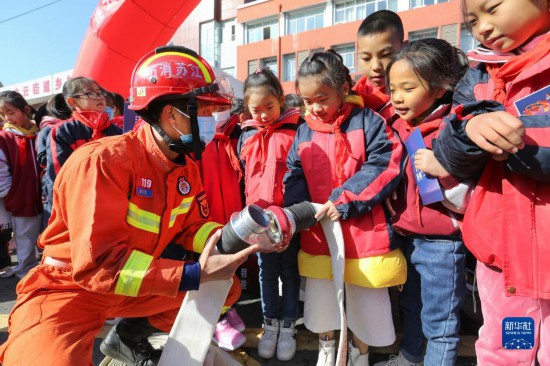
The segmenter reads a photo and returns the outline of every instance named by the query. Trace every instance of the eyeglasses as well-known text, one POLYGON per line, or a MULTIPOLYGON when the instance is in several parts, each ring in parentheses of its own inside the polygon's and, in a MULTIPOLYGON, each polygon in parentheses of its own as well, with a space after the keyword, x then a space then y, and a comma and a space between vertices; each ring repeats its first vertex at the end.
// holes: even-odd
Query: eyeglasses
POLYGON ((104 92, 95 92, 91 91, 93 92, 89 92, 78 95, 72 96, 75 98, 82 97, 84 96, 94 100, 105 99, 107 96, 108 95, 104 92))

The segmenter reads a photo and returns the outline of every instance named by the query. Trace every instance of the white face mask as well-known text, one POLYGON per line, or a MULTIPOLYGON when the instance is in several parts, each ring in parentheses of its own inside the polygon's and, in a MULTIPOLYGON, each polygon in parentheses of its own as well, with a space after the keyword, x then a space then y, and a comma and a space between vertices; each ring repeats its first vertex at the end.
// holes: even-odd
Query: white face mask
POLYGON ((214 117, 216 125, 216 131, 219 133, 223 131, 223 129, 229 120, 230 118, 230 110, 224 110, 226 111, 217 112, 213 112, 212 115, 214 117))
MULTIPOLYGON (((199 134, 200 140, 204 142, 206 146, 212 141, 216 132, 216 122, 214 117, 210 116, 206 116, 204 117, 197 117, 197 120, 199 128, 199 134)), ((180 139, 185 143, 192 143, 192 134, 185 134, 181 133, 178 129, 174 127, 180 135, 180 139)), ((190 119, 188 115, 180 110, 174 107, 177 111, 187 118, 190 119)))

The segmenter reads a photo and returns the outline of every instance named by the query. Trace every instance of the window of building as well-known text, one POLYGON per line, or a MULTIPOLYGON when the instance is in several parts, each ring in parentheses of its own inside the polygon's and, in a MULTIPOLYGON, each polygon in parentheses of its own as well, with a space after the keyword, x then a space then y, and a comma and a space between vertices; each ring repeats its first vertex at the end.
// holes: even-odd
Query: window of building
POLYGON ((290 54, 288 54, 283 56, 283 81, 294 81, 296 78, 296 57, 294 53, 290 54))
POLYGON ((339 45, 331 47, 336 51, 336 52, 342 56, 343 60, 345 66, 349 69, 350 73, 354 73, 355 71, 355 44, 351 43, 352 44, 339 45))
POLYGON ((257 60, 251 60, 249 61, 248 62, 248 75, 255 73, 258 69, 258 64, 257 60))
POLYGON ((438 28, 431 28, 429 29, 422 30, 411 32, 409 32, 409 41, 413 41, 421 39, 430 38, 437 38, 438 36, 438 28))
POLYGON ((268 20, 258 23, 247 25, 247 43, 252 43, 268 39, 278 38, 278 29, 277 18, 268 20))
POLYGON ((391 10, 397 13, 397 4, 398 0, 348 0, 335 3, 335 7, 334 22, 336 23, 349 22, 358 20, 362 20, 371 14, 379 10, 391 10))
POLYGON ((317 29, 323 27, 324 7, 318 7, 320 8, 315 8, 297 12, 289 13, 287 19, 287 34, 294 34, 306 31, 317 29))
POLYGON ((460 31, 460 49, 465 52, 467 52, 475 48, 477 44, 477 42, 469 30, 466 25, 462 24, 460 31))
POLYGON ((419 7, 432 5, 440 3, 448 2, 450 0, 410 0, 410 2, 411 8, 415 8, 419 7))
POLYGON ((260 60, 260 68, 262 69, 269 68, 274 74, 278 76, 278 71, 277 58, 275 57, 271 57, 269 58, 265 58, 260 60))
POLYGON ((200 54, 210 65, 215 65, 215 48, 216 26, 214 21, 203 23, 200 24, 200 44, 199 46, 200 50, 200 54))

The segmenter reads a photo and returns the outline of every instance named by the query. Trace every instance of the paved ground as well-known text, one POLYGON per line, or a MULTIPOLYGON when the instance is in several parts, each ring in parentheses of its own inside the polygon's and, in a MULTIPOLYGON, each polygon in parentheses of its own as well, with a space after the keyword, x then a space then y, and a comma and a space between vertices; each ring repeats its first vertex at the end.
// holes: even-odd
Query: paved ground
MULTIPOLYGON (((306 330, 302 325, 298 326, 298 351, 295 358, 288 362, 281 362, 274 359, 268 361, 260 358, 257 354, 255 349, 261 329, 261 315, 260 300, 256 294, 243 294, 243 301, 238 304, 237 309, 247 325, 247 341, 242 349, 234 353, 234 357, 242 360, 243 365, 267 365, 271 366, 282 365, 286 366, 297 365, 306 366, 315 365, 317 354, 317 342, 315 336, 306 330)), ((473 345, 479 324, 479 317, 471 312, 471 299, 467 299, 464 309, 462 329, 462 342, 460 348, 460 355, 457 366, 475 366, 475 354, 473 345)), ((5 279, 0 277, 0 343, 4 342, 7 338, 8 315, 15 303, 15 289, 18 281, 16 277, 5 279)), ((396 352, 397 346, 371 349, 370 364, 387 359, 391 353, 396 352)), ((103 357, 98 348, 101 340, 108 328, 106 327, 96 340, 94 350, 93 363, 98 366, 103 357)))

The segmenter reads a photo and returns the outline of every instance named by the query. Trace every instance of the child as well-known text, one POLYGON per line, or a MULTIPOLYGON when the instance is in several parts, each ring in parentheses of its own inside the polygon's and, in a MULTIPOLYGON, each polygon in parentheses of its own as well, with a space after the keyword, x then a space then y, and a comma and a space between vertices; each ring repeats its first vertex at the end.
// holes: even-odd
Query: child
POLYGON ((0 93, 0 117, 5 121, 4 130, 0 132, 0 176, 1 196, 4 200, 5 208, 12 214, 12 224, 17 251, 18 265, 2 272, 2 277, 9 277, 14 274, 20 278, 24 277, 30 269, 37 265, 36 250, 36 242, 41 229, 41 221, 42 211, 40 181, 41 169, 36 160, 35 140, 39 129, 31 118, 34 111, 21 94, 14 91, 5 91, 0 93))
MULTIPOLYGON (((10 213, 5 208, 4 199, 0 197, 0 277, 12 277, 14 274, 11 268, 11 257, 9 249, 9 242, 12 236, 12 218, 10 213)), ((0 196, 5 196, 11 187, 3 185, 0 191, 0 196)), ((0 131, 3 130, 4 124, 4 120, 0 116, 0 131)))
POLYGON ((47 164, 47 148, 51 130, 55 125, 61 122, 58 118, 54 117, 51 111, 52 106, 55 104, 55 98, 64 98, 62 93, 58 93, 47 102, 46 109, 47 114, 43 117, 41 122, 39 122, 40 131, 38 135, 36 144, 37 146, 37 160, 40 166, 44 169, 41 176, 43 212, 42 221, 43 229, 47 226, 52 209, 52 204, 51 199, 53 195, 50 189, 53 187, 53 183, 49 181, 45 171, 47 164))
MULTIPOLYGON (((287 159, 288 172, 285 177, 285 205, 306 201, 325 203, 317 215, 318 220, 326 215, 333 221, 340 219, 345 242, 346 270, 346 308, 347 322, 354 335, 350 350, 350 365, 368 365, 368 345, 385 346, 392 344, 395 339, 388 288, 371 288, 367 273, 371 258, 391 253, 396 243, 381 203, 399 184, 402 160, 402 145, 382 118, 370 109, 362 107, 362 98, 347 96, 352 82, 347 69, 336 55, 328 51, 311 55, 302 63, 297 76, 296 87, 304 101, 306 110, 306 123, 299 128, 287 159)), ((319 334, 320 350, 317 365, 333 365, 335 357, 334 331, 340 327, 339 313, 335 290, 331 277, 330 253, 321 227, 318 225, 301 234, 301 250, 299 256, 300 274, 306 277, 304 323, 309 330, 319 334)), ((390 278, 396 273, 386 273, 390 278)))
POLYGON ((393 114, 389 98, 385 91, 386 74, 385 69, 392 55, 400 49, 403 44, 404 35, 403 24, 398 14, 388 10, 381 10, 373 13, 363 20, 359 28, 357 36, 358 62, 364 74, 358 81, 353 90, 363 97, 364 104, 368 107, 379 113, 388 120, 393 114))
MULTIPOLYGON (((246 204, 256 204, 264 209, 272 205, 283 206, 283 176, 286 170, 286 159, 300 120, 299 111, 295 109, 284 110, 284 92, 275 75, 267 68, 250 75, 244 82, 244 97, 246 107, 252 118, 242 124, 243 131, 239 140, 238 152, 244 166, 246 204)), ((276 351, 278 360, 287 361, 293 358, 296 350, 295 332, 295 322, 298 317, 300 281, 297 264, 298 243, 294 239, 285 251, 258 254, 259 273, 264 332, 258 344, 258 354, 264 358, 272 358, 276 351), (279 301, 279 278, 282 282, 282 299, 279 301)))
MULTIPOLYGON (((215 120, 216 126, 216 133, 212 142, 207 145, 202 155, 202 160, 198 161, 203 185, 209 202, 216 203, 210 205, 209 217, 216 222, 225 224, 229 221, 233 213, 241 211, 244 207, 243 202, 242 171, 236 152, 238 140, 241 132, 239 125, 239 113, 231 113, 231 99, 218 98, 218 104, 210 104, 211 108, 203 108, 203 113, 211 113, 215 120)), ((223 308, 221 317, 215 328, 213 338, 220 348, 231 351, 243 345, 247 338, 242 333, 245 329, 245 324, 236 311, 232 306, 236 303, 242 292, 242 287, 238 278, 234 274, 233 283, 223 308)), ((209 102, 198 100, 203 104, 209 102)))
MULTIPOLYGON (((42 178, 44 186, 48 192, 47 202, 53 202, 53 184, 60 169, 75 149, 90 141, 106 136, 120 135, 122 131, 119 127, 112 125, 105 110, 106 104, 106 93, 95 81, 84 77, 77 77, 66 81, 63 87, 63 96, 57 95, 50 101, 48 108, 51 114, 64 122, 52 127, 46 145, 46 164, 45 173, 42 178)), ((51 215, 51 205, 46 205, 47 215, 51 215)))
POLYGON ((547 101, 550 72, 550 9, 547 0, 505 0, 492 3, 479 0, 465 0, 463 4, 465 18, 475 37, 482 44, 470 56, 476 63, 456 87, 455 102, 458 106, 441 133, 434 153, 447 172, 460 179, 480 176, 464 217, 463 234, 465 243, 478 260, 477 277, 484 322, 475 346, 479 365, 550 364, 550 329, 547 323, 550 312, 550 258, 548 251, 550 200, 548 138, 542 137, 550 124, 550 117, 543 107, 533 116, 531 107, 544 105, 547 101), (508 317, 522 317, 532 336, 530 340, 508 333, 510 322, 508 317), (512 350, 509 343, 513 338, 522 342, 528 348, 512 350))
POLYGON ((403 180, 396 199, 392 204, 396 212, 391 221, 395 231, 403 235, 403 249, 408 262, 408 276, 400 296, 403 319, 403 335, 398 356, 377 365, 420 365, 423 359, 424 337, 428 338, 424 365, 452 365, 456 363, 459 339, 460 311, 465 293, 465 278, 464 269, 465 259, 464 246, 458 225, 461 215, 452 212, 464 213, 464 199, 468 189, 468 184, 461 184, 446 172, 436 160, 431 149, 443 124, 442 120, 450 111, 454 87, 468 67, 467 57, 444 40, 429 38, 407 44, 393 56, 386 69, 386 80, 393 107, 399 117, 392 125, 404 142, 415 129, 419 129, 427 149, 419 149, 406 166, 403 180), (445 200, 423 206, 414 176, 413 164, 418 170, 437 178, 444 191, 445 200))

